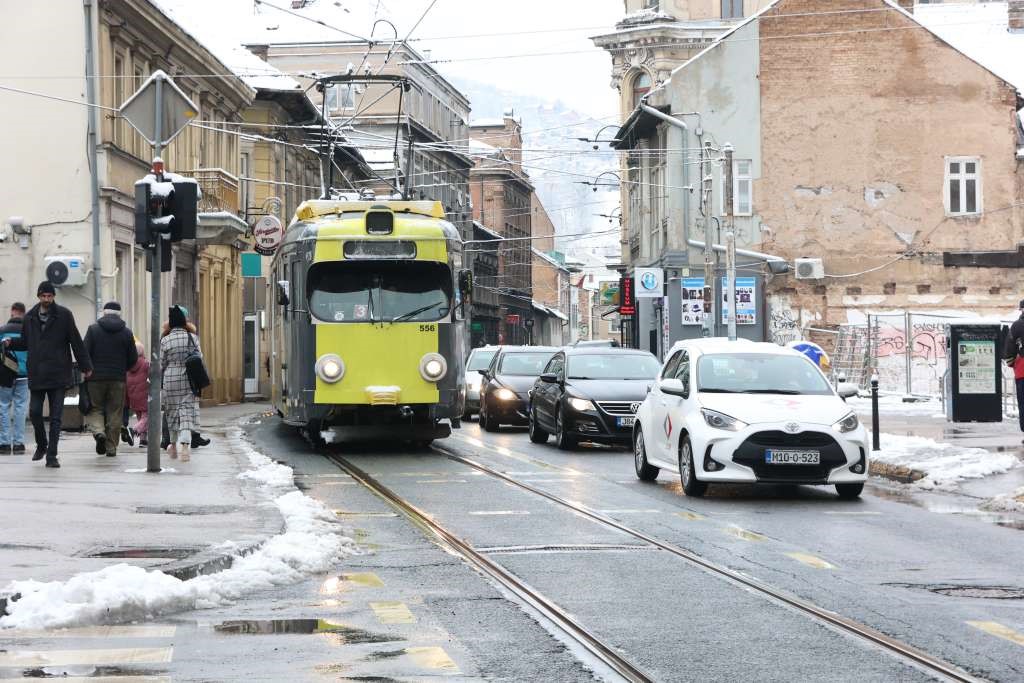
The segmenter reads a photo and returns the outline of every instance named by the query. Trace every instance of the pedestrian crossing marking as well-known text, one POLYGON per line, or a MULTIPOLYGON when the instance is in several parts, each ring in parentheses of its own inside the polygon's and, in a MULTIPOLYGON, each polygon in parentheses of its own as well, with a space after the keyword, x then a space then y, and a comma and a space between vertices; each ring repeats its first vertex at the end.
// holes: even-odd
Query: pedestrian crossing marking
POLYGON ((363 573, 345 573, 341 574, 341 578, 345 581, 363 587, 370 587, 375 588, 380 587, 384 587, 384 582, 374 573, 368 571, 363 573))
POLYGON ((812 555, 800 552, 788 552, 785 555, 808 566, 819 569, 833 569, 836 567, 828 562, 822 559, 812 555))
POLYGON ((112 626, 91 626, 48 630, 40 629, 15 629, 0 631, 3 638, 19 639, 36 638, 60 638, 65 637, 88 638, 170 638, 174 636, 176 631, 176 625, 114 625, 112 626))
POLYGON ((378 619, 383 624, 409 624, 416 623, 416 618, 404 603, 396 601, 386 601, 384 602, 370 602, 369 605, 374 612, 378 619))
POLYGON ((84 650, 20 650, 0 651, 0 667, 34 667, 80 665, 142 664, 166 664, 172 660, 173 647, 161 648, 88 649, 84 650))
POLYGON ((440 670, 456 673, 459 673, 459 669, 443 648, 434 646, 426 646, 422 647, 414 647, 406 648, 405 651, 417 665, 427 669, 440 670))
POLYGON ((757 533, 742 528, 735 525, 730 525, 725 528, 725 532, 730 535, 741 540, 754 542, 758 542, 767 540, 767 537, 757 533))
POLYGON ((1014 630, 997 622, 991 621, 967 621, 966 623, 973 627, 995 636, 1009 641, 1019 645, 1024 646, 1024 634, 1014 630))
POLYGON ((675 513, 679 516, 689 521, 697 521, 705 519, 703 516, 693 512, 687 511, 682 511, 675 513))

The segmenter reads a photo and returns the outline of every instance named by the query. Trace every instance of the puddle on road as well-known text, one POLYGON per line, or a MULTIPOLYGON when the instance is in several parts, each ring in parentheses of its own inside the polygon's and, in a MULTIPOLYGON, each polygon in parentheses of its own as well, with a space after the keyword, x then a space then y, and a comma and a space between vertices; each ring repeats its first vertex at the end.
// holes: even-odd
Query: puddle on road
POLYGON ((1002 513, 984 510, 954 501, 935 499, 942 494, 927 492, 916 492, 877 486, 871 486, 871 493, 880 498, 892 501, 915 506, 939 514, 961 515, 1000 526, 1024 531, 1024 519, 1009 513, 1002 513))
POLYGON ((198 552, 201 548, 185 547, 127 547, 93 551, 84 555, 85 557, 98 558, 141 559, 184 559, 198 552))
POLYGON ((375 633, 320 619, 301 619, 237 620, 223 622, 213 627, 216 632, 230 635, 317 634, 329 635, 332 644, 339 645, 395 642, 402 639, 396 637, 375 633))
POLYGON ((902 583, 890 583, 885 585, 895 586, 904 588, 924 590, 937 594, 953 597, 1004 600, 1024 600, 1024 588, 1013 586, 994 586, 951 584, 924 584, 902 583))
POLYGON ((101 678, 105 680, 109 677, 136 677, 140 678, 165 675, 167 670, 141 669, 136 669, 114 666, 97 666, 86 665, 82 666, 55 666, 31 668, 21 670, 21 677, 28 679, 87 678, 101 678))

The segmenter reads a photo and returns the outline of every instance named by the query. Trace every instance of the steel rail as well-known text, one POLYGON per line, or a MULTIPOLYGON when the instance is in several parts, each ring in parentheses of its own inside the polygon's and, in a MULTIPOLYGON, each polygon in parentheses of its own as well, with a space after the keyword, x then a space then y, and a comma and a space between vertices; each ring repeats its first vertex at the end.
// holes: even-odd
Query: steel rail
POLYGON ((906 643, 902 642, 866 625, 825 609, 803 599, 709 560, 695 553, 627 526, 605 515, 580 504, 560 497, 547 491, 516 479, 477 461, 435 444, 433 450, 455 461, 554 502, 590 519, 646 542, 692 563, 714 575, 725 578, 801 612, 858 638, 866 640, 931 672, 942 676, 949 680, 967 683, 983 683, 984 679, 976 677, 956 666, 932 656, 906 643))
POLYGON ((600 661, 627 681, 635 683, 649 683, 654 680, 589 631, 556 604, 499 565, 482 554, 466 541, 450 532, 429 515, 406 500, 362 470, 338 455, 327 453, 327 457, 359 483, 399 511, 415 524, 435 537, 439 542, 467 560, 473 565, 536 610, 600 661))

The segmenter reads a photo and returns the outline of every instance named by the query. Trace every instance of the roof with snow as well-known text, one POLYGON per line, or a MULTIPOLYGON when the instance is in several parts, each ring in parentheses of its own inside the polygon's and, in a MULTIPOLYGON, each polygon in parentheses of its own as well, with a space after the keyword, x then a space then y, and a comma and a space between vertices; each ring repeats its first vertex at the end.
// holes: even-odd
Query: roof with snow
POLYGON ((478 230, 491 237, 495 239, 503 239, 501 234, 487 227, 480 222, 473 219, 472 223, 475 230, 478 230))
POLYGON ((561 263, 547 254, 535 248, 531 248, 534 255, 540 258, 556 268, 568 272, 568 269, 566 265, 561 263))
POLYGON ((495 127, 504 128, 506 124, 504 118, 496 117, 490 118, 474 118, 470 120, 469 127, 474 128, 481 127, 495 127))

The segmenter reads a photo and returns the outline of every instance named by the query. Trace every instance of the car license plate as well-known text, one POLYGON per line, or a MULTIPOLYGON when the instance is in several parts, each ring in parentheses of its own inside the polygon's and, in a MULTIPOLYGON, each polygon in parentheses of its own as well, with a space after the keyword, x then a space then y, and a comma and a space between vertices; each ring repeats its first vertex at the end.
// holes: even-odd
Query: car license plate
POLYGON ((820 452, 811 450, 770 450, 765 451, 765 461, 767 464, 796 465, 816 465, 820 464, 820 452))
POLYGON ((635 417, 620 417, 616 418, 617 427, 630 427, 634 426, 635 421, 635 417))

